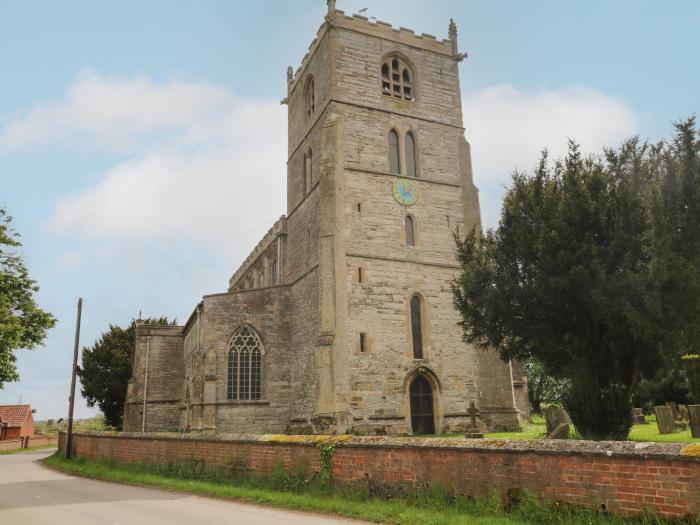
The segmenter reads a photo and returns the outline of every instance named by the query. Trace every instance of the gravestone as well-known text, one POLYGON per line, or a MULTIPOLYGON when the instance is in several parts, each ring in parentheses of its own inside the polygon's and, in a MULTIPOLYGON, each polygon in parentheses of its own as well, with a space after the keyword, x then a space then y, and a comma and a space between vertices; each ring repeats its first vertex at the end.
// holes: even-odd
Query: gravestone
POLYGON ((675 423, 672 410, 670 406, 666 405, 663 405, 654 407, 654 412, 656 416, 657 424, 660 434, 669 434, 674 432, 675 428, 675 423))
POLYGON ((561 423, 549 434, 547 435, 547 439, 569 439, 569 423, 561 423))
POLYGON ((672 411, 672 414, 674 421, 679 419, 679 413, 677 404, 674 402, 666 402, 666 405, 670 407, 672 411))
POLYGON ((480 439, 484 438, 484 433, 480 431, 477 421, 477 411, 474 402, 470 402, 469 410, 468 410, 470 418, 470 424, 465 433, 465 438, 480 439))
POLYGON ((688 421, 689 419, 688 409, 686 405, 682 404, 680 404, 679 406, 678 404, 679 415, 679 419, 683 421, 688 421))
POLYGON ((691 434, 693 438, 700 438, 700 405, 687 405, 691 434))
POLYGON ((647 424, 647 422, 642 408, 634 408, 633 411, 633 423, 636 424, 647 424))
POLYGON ((545 409, 546 432, 548 436, 557 429, 562 424, 572 425, 572 423, 568 414, 564 408, 551 405, 545 409))

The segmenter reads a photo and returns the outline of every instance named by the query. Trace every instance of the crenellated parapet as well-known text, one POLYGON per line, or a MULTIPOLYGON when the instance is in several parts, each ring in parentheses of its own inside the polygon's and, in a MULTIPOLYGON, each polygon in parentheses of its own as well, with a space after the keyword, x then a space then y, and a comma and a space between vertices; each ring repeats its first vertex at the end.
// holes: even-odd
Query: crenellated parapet
POLYGON ((413 29, 401 27, 394 27, 390 23, 379 20, 371 20, 367 17, 359 14, 347 15, 344 11, 335 9, 335 0, 328 0, 328 12, 323 23, 318 30, 299 66, 290 76, 288 71, 288 93, 292 92, 296 86, 297 81, 302 75, 304 70, 326 32, 330 29, 342 29, 362 33, 423 50, 430 51, 460 61, 467 57, 467 53, 459 53, 457 42, 457 29, 454 20, 450 19, 449 30, 449 37, 445 39, 439 39, 435 36, 427 33, 416 33, 413 29))
POLYGON ((283 214, 272 226, 229 280, 229 291, 236 291, 272 285, 282 284, 282 263, 283 259, 282 250, 282 239, 287 233, 286 218, 283 214), (264 282, 259 282, 260 275, 250 276, 251 270, 261 272, 264 282), (253 279, 249 284, 246 279, 253 279))

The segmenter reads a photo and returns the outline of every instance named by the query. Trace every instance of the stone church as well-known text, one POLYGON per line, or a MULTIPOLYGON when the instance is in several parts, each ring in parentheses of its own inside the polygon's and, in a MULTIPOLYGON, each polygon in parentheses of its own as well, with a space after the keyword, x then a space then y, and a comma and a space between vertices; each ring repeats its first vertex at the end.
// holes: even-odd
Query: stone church
POLYGON ((453 231, 480 227, 479 190, 473 185, 469 145, 464 136, 458 66, 466 55, 458 51, 456 26, 451 21, 446 41, 357 15, 347 16, 329 0, 327 15, 299 68, 287 71, 287 93, 282 102, 288 106, 287 214, 276 222, 229 280, 227 291, 204 296, 184 326, 137 326, 134 370, 125 405, 124 430, 218 433, 336 433, 411 434, 461 431, 469 424, 468 405, 475 403, 480 421, 490 429, 513 429, 519 426, 517 406, 524 396, 524 380, 514 381, 513 365, 500 360, 495 351, 479 350, 463 343, 450 285, 457 271, 453 231))

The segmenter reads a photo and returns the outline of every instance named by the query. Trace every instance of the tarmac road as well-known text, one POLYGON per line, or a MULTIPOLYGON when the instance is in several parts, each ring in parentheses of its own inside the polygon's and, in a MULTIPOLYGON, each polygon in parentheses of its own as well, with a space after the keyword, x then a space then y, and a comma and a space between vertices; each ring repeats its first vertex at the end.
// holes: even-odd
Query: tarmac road
POLYGON ((55 451, 53 449, 0 456, 0 524, 29 525, 210 525, 361 525, 361 522, 207 498, 75 477, 49 470, 37 462, 55 451))

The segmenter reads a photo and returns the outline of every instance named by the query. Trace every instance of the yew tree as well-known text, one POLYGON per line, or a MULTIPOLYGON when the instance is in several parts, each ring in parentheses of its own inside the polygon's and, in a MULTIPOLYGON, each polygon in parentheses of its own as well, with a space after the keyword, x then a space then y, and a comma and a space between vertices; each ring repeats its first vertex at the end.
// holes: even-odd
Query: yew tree
POLYGON ((652 376, 663 364, 697 348, 700 334, 700 182, 699 144, 693 118, 676 125, 676 136, 671 142, 648 145, 633 137, 616 150, 607 149, 601 157, 583 157, 573 141, 565 158, 552 164, 544 153, 532 174, 516 172, 506 194, 498 227, 483 233, 475 230, 463 237, 456 235, 461 272, 453 284, 455 304, 460 313, 465 342, 498 349, 503 358, 537 359, 548 374, 569 384, 562 400, 581 436, 594 439, 626 439, 631 427, 631 398, 641 378, 652 376))
MULTIPOLYGON (((118 429, 122 429, 124 406, 128 384, 132 374, 135 349, 136 321, 132 321, 126 329, 116 325, 110 325, 108 331, 102 334, 92 347, 84 348, 78 373, 81 383, 81 392, 89 407, 97 405, 104 415, 106 425, 118 429)), ((176 324, 163 317, 154 319, 138 320, 139 323, 155 325, 176 324)))

